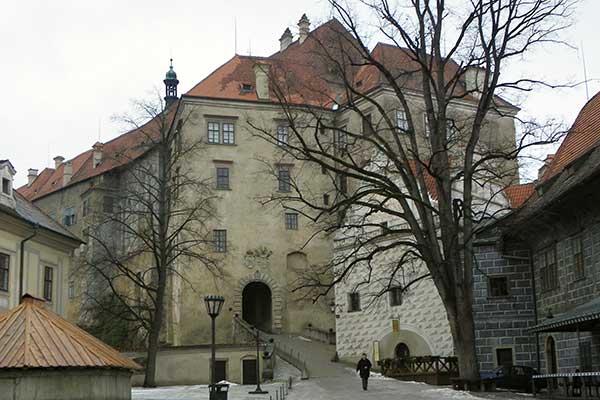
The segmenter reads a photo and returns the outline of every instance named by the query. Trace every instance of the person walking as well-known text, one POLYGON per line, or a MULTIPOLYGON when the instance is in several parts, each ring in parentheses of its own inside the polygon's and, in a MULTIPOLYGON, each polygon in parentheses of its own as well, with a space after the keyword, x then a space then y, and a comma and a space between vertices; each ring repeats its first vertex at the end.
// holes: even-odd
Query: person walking
POLYGON ((368 383, 368 379, 370 375, 370 370, 372 366, 371 362, 368 359, 366 353, 363 353, 362 356, 357 365, 356 370, 359 374, 362 380, 363 390, 367 391, 368 383))

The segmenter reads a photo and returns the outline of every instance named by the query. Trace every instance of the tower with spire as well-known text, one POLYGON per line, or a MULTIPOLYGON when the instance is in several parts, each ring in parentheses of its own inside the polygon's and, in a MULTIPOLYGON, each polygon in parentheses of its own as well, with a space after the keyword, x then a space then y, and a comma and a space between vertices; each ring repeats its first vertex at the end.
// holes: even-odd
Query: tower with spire
POLYGON ((164 81, 165 87, 165 95, 164 99, 166 103, 166 106, 168 106, 174 101, 178 99, 177 91, 177 87, 180 81, 177 79, 177 75, 173 68, 173 60, 171 57, 170 61, 170 65, 169 69, 166 74, 164 81))

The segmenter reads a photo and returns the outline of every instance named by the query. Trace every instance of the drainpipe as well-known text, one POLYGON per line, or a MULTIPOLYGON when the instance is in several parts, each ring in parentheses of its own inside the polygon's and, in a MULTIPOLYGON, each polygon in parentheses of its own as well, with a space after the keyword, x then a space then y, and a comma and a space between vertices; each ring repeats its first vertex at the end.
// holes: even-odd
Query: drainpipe
POLYGON ((20 242, 20 266, 19 281, 20 279, 19 288, 19 304, 23 296, 24 276, 24 253, 25 243, 35 237, 37 233, 37 229, 39 228, 39 224, 33 224, 33 233, 29 236, 24 239, 20 242))

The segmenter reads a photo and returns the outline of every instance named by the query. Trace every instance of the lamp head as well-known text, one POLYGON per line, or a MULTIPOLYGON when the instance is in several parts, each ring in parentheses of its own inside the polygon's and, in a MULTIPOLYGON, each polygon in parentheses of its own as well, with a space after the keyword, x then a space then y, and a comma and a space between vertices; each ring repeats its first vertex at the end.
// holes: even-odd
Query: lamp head
POLYGON ((207 295, 204 299, 207 310, 208 315, 214 318, 218 316, 220 313, 225 299, 221 296, 215 295, 207 295))

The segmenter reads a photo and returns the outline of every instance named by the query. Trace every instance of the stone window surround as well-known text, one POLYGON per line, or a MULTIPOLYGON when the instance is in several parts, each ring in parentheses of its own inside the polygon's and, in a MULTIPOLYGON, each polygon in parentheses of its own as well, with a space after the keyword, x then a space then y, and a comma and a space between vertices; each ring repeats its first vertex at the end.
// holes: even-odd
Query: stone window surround
POLYGON ((501 274, 490 274, 492 275, 487 275, 487 277, 488 299, 500 299, 510 297, 511 295, 510 279, 507 275, 501 274), (494 295, 492 292, 492 280, 495 279, 501 279, 501 278, 505 279, 506 283, 506 294, 502 295, 494 295))
POLYGON ((358 292, 352 292, 347 294, 347 299, 348 303, 347 312, 350 313, 363 311, 362 310, 360 298, 360 293, 358 292))
POLYGON ((225 229, 214 229, 213 232, 213 240, 214 246, 213 250, 218 253, 226 253, 227 251, 227 230, 225 229))
POLYGON ((584 246, 583 243, 583 233, 579 233, 570 237, 570 243, 572 255, 572 271, 574 276, 573 281, 577 281, 585 279, 586 276, 585 271, 585 259, 583 251, 584 246))
POLYGON ((558 277, 557 243, 555 242, 542 248, 536 253, 535 257, 539 260, 539 274, 541 281, 540 289, 541 293, 551 292, 560 288, 560 285, 558 277), (553 257, 553 263, 548 264, 547 255, 548 253, 552 253, 553 257), (546 270, 552 266, 554 271, 553 275, 554 281, 550 282, 552 271, 546 270), (548 277, 543 277, 545 272, 548 277), (544 278, 547 282, 544 285, 544 278))
POLYGON ((292 183, 291 172, 294 164, 276 164, 277 172, 277 192, 288 193, 292 191, 292 183), (287 177, 284 176, 285 180, 282 177, 282 172, 287 171, 287 177))
POLYGON ((11 179, 4 177, 2 177, 2 194, 9 196, 13 195, 12 194, 12 183, 11 179))
POLYGON ((55 267, 48 265, 44 265, 42 279, 43 283, 42 287, 43 291, 43 298, 47 301, 51 303, 53 302, 54 294, 55 271, 55 267))
POLYGON ((279 284, 269 274, 257 270, 253 273, 240 280, 234 291, 233 313, 242 316, 242 296, 243 290, 249 283, 256 282, 260 282, 266 284, 271 291, 272 299, 272 322, 273 332, 280 333, 283 327, 283 306, 284 298, 279 284))
POLYGON ((286 230, 298 230, 299 224, 299 218, 298 213, 294 212, 285 212, 285 226, 286 230))
POLYGON ((221 145, 232 146, 236 145, 236 121, 239 117, 235 116, 211 115, 205 114, 204 117, 206 120, 206 140, 208 144, 215 145, 221 145), (225 142, 225 134, 224 125, 231 125, 231 131, 226 131, 232 135, 225 142), (216 140, 211 137, 209 129, 213 127, 212 133, 216 132, 217 136, 216 140), (216 124, 218 129, 215 131, 212 124, 216 124))
POLYGON ((214 168, 214 183, 215 181, 214 188, 217 190, 231 190, 231 182, 233 166, 233 161, 227 160, 218 160, 213 160, 214 168), (219 186, 219 177, 218 173, 221 168, 227 169, 228 171, 227 183, 227 187, 223 186, 219 186))
POLYGON ((4 287, 4 282, 0 282, 0 291, 4 292, 8 292, 10 284, 10 256, 11 255, 0 252, 0 258, 5 260, 5 263, 1 266, 0 267, 1 270, 5 271, 6 281, 6 287, 4 287))
POLYGON ((511 351, 512 361, 512 365, 516 365, 516 355, 515 351, 514 346, 506 345, 500 345, 496 346, 493 346, 492 350, 493 362, 494 366, 499 366, 497 352, 499 350, 503 350, 510 349, 511 351))

